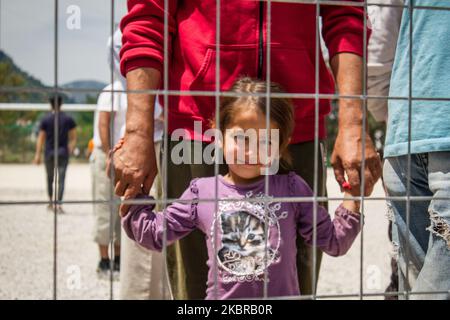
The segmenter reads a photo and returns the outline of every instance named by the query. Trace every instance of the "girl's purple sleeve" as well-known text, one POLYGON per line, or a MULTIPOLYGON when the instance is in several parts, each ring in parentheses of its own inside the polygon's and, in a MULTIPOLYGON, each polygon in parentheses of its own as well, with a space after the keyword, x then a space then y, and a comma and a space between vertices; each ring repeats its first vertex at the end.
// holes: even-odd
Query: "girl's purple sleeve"
MULTIPOLYGON (((163 237, 164 219, 163 212, 154 212, 155 204, 148 204, 144 205, 135 205, 131 206, 129 212, 122 220, 122 225, 128 237, 144 247, 152 250, 161 251, 163 246, 163 237)), ((184 202, 175 202, 166 208, 166 225, 167 245, 185 236, 195 229, 197 224, 197 196, 195 183, 196 179, 191 182, 189 187, 180 198, 184 202)), ((152 199, 152 197, 141 195, 137 199, 152 199)))
MULTIPOLYGON (((360 231, 360 214, 350 211, 345 208, 341 205, 335 210, 335 217, 332 221, 328 211, 323 207, 317 204, 316 229, 316 246, 331 256, 340 256, 345 254, 349 249, 360 231)), ((313 245, 314 207, 313 202, 298 202, 296 206, 297 221, 299 225, 299 233, 305 240, 308 245, 313 245)), ((307 184, 298 176, 291 175, 291 190, 294 190, 294 196, 312 197, 313 193, 307 184)))

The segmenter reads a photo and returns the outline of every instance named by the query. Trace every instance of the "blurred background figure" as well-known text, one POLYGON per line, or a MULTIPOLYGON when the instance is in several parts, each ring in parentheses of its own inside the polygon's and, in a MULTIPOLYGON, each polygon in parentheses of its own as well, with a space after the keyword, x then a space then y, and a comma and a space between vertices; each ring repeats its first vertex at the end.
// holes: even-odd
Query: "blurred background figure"
MULTIPOLYGON (((126 237, 121 237, 120 219, 116 202, 121 199, 113 194, 112 180, 108 178, 106 170, 106 161, 109 151, 125 133, 125 121, 127 106, 126 81, 120 73, 120 59, 119 54, 122 44, 122 35, 120 29, 116 29, 113 38, 108 39, 107 52, 109 64, 113 71, 114 82, 105 87, 99 96, 94 118, 94 128, 93 149, 91 157, 93 189, 93 198, 103 202, 94 204, 95 225, 94 230, 94 241, 99 244, 100 258, 97 269, 100 278, 108 278, 109 272, 113 269, 114 279, 118 278, 120 271, 120 299, 157 299, 170 298, 169 294, 162 296, 162 276, 165 265, 161 253, 152 252, 140 246, 126 237), (113 246, 114 258, 110 258, 109 247, 112 240, 113 246), (111 203, 107 203, 111 200, 115 200, 111 203)), ((155 102, 155 128, 154 137, 156 154, 160 155, 160 148, 164 127, 161 104, 155 102)), ((158 174, 150 192, 156 199, 160 199, 162 195, 161 179, 158 174)))
MULTIPOLYGON (((168 278, 163 277, 166 266, 162 253, 148 250, 137 243, 124 234, 122 237, 122 272, 120 284, 120 298, 126 300, 130 299, 137 300, 164 299, 172 299, 168 278)), ((154 144, 158 169, 158 173, 154 181, 149 194, 156 199, 161 199, 163 194, 161 176, 161 149, 164 127, 163 109, 156 98, 155 100, 154 144)), ((163 206, 157 203, 156 210, 163 210, 163 206)))
POLYGON ((88 142, 87 147, 85 150, 85 156, 87 159, 91 159, 90 158, 94 149, 94 142, 92 137, 88 142))
MULTIPOLYGON (((50 100, 52 112, 48 114, 40 121, 38 138, 36 142, 36 150, 34 160, 34 164, 40 164, 42 149, 45 143, 44 161, 47 175, 47 186, 49 201, 53 202, 53 183, 56 169, 58 173, 57 178, 57 200, 61 201, 63 197, 66 172, 70 154, 72 154, 76 144, 76 124, 73 118, 60 110, 62 103, 62 97, 58 95, 54 95, 50 100), (57 121, 57 131, 54 128, 57 121), (56 131, 58 135, 55 137, 56 131), (55 149, 56 142, 57 145, 55 149)), ((64 212, 60 203, 56 208, 59 213, 64 212)), ((48 209, 53 209, 53 204, 49 203, 48 209)))
MULTIPOLYGON (((125 126, 125 121, 127 105, 126 93, 123 92, 126 88, 124 80, 117 72, 113 72, 115 81, 106 86, 101 93, 98 98, 96 110, 94 114, 94 125, 93 150, 91 156, 92 188, 94 201, 102 201, 94 204, 94 211, 95 221, 93 233, 94 233, 94 241, 99 245, 100 259, 97 269, 98 277, 108 279, 107 275, 112 270, 116 279, 118 278, 120 270, 120 251, 121 231, 120 218, 118 214, 116 201, 121 199, 114 195, 111 182, 107 175, 106 168, 106 162, 109 151, 118 141, 125 126), (114 259, 112 260, 108 251, 111 240, 114 244, 114 259), (112 233, 113 239, 110 238, 112 233)), ((110 60, 112 40, 109 38, 107 46, 110 65, 114 69, 114 62, 110 60)), ((115 37, 114 42, 119 41, 120 46, 120 38, 115 37)))

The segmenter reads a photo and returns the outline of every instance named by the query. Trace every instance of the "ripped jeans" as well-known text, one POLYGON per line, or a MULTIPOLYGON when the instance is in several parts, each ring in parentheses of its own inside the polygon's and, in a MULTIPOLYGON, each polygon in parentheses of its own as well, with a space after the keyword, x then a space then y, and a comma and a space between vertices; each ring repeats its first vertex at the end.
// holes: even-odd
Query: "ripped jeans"
MULTIPOLYGON (((399 284, 399 292, 406 290, 411 291, 410 299, 450 299, 450 152, 433 152, 431 153, 415 154, 411 155, 411 165, 410 196, 425 196, 432 197, 432 200, 420 201, 410 200, 409 219, 409 236, 407 226, 407 203, 403 200, 388 201, 388 205, 393 211, 393 241, 398 250, 399 284), (446 291, 447 293, 420 294, 431 291, 446 291), (406 281, 406 264, 408 260, 408 281, 406 281)), ((386 188, 389 196, 407 196, 408 156, 386 158, 383 175, 386 188)))

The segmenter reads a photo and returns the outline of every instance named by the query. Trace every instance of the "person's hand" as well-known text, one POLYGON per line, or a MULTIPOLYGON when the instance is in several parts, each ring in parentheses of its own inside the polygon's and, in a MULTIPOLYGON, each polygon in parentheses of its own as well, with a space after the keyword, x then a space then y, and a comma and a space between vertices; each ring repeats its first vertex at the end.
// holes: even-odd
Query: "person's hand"
MULTIPOLYGON (((107 173, 109 177, 113 174, 116 195, 120 196, 124 196, 124 200, 133 199, 140 193, 149 194, 152 184, 157 173, 157 169, 154 146, 152 140, 139 135, 132 134, 128 134, 118 142, 111 152, 107 164, 107 173), (111 168, 111 160, 113 164, 113 168, 111 168)), ((120 209, 120 215, 124 217, 127 213, 130 205, 121 204, 120 209)))
POLYGON ((336 138, 334 149, 331 159, 331 163, 334 169, 335 178, 341 187, 346 182, 345 173, 348 178, 348 183, 350 184, 349 193, 354 196, 359 196, 361 192, 361 183, 362 179, 361 175, 362 153, 362 139, 365 139, 365 147, 364 151, 365 157, 365 167, 363 171, 364 177, 364 196, 368 196, 372 193, 374 185, 381 176, 382 171, 381 166, 381 161, 368 134, 362 137, 361 126, 356 126, 352 127, 346 127, 340 129, 336 138))
POLYGON ((41 156, 38 154, 36 154, 33 160, 33 163, 37 165, 39 165, 41 162, 41 156))
POLYGON ((360 201, 358 201, 347 199, 345 198, 348 198, 352 196, 349 192, 345 191, 344 194, 343 207, 350 211, 354 212, 355 213, 360 213, 360 201))

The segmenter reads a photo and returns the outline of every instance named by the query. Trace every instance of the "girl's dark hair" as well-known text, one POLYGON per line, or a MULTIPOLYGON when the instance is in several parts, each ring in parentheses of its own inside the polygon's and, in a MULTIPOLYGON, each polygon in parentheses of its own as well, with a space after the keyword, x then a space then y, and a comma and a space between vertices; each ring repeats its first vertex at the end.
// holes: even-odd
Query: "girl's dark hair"
MULTIPOLYGON (((247 107, 250 105, 257 107, 265 116, 267 112, 266 96, 258 96, 246 95, 244 94, 267 93, 267 82, 246 77, 236 81, 229 92, 243 94, 245 95, 223 97, 221 104, 219 118, 219 127, 222 132, 229 126, 234 116, 241 109, 237 107, 247 107)), ((294 123, 294 114, 292 101, 288 98, 274 97, 270 96, 270 120, 276 124, 279 130, 279 144, 280 164, 283 169, 289 169, 292 165, 292 159, 288 149, 289 141, 293 131, 294 123)), ((270 83, 270 93, 283 93, 284 91, 281 86, 275 83, 270 83)))

